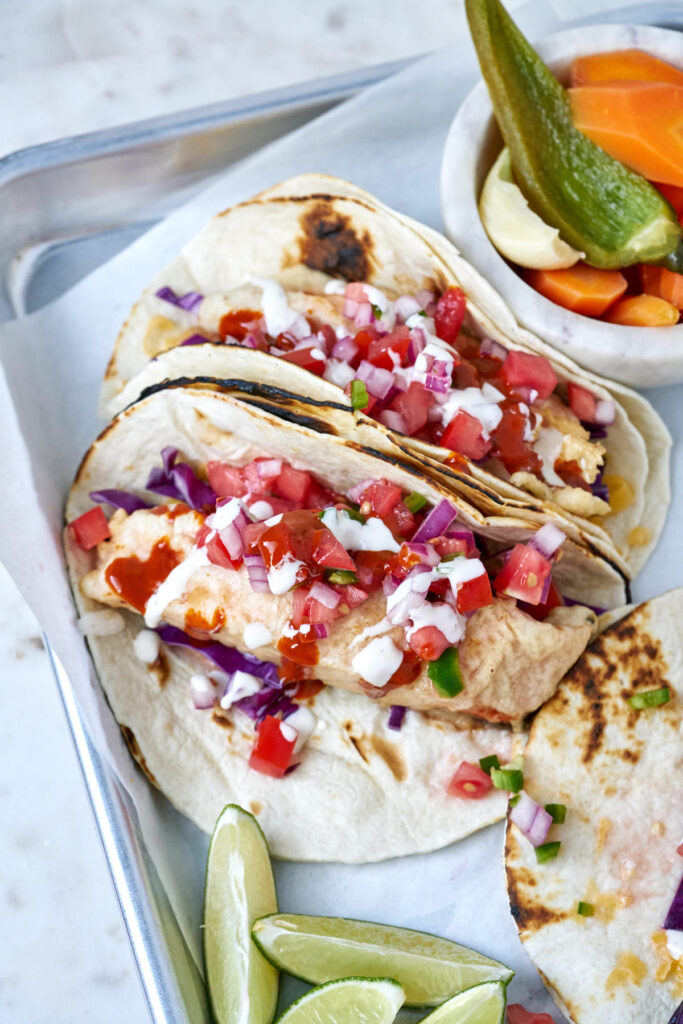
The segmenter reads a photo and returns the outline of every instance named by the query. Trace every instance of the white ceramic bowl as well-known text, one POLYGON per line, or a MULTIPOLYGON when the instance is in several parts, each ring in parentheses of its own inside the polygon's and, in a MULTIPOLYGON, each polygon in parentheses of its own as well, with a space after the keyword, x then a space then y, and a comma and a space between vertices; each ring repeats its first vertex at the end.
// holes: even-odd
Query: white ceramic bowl
MULTIPOLYGON (((477 85, 462 104, 450 128, 444 152, 441 175, 441 203, 446 232, 464 256, 502 295, 520 323, 580 364, 603 375, 637 387, 659 386, 683 381, 683 323, 669 328, 637 328, 609 324, 567 311, 531 289, 497 252, 484 231, 476 206, 486 175, 503 145, 484 81, 477 85)), ((566 82, 571 61, 575 56, 624 48, 640 48, 683 68, 683 33, 644 26, 593 25, 554 34, 537 46, 538 52, 562 81, 566 82)))

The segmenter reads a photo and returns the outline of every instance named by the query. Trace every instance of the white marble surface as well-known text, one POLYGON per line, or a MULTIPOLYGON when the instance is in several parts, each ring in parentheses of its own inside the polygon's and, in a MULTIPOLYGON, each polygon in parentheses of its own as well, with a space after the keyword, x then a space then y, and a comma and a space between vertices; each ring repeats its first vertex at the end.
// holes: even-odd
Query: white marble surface
MULTIPOLYGON (((0 156, 28 145, 426 51, 454 41, 458 0, 345 0, 195 0, 2 0, 0 7, 0 156)), ((35 622, 5 572, 0 568, 0 916, 0 1024, 144 1023, 148 1014, 57 692, 35 622)))

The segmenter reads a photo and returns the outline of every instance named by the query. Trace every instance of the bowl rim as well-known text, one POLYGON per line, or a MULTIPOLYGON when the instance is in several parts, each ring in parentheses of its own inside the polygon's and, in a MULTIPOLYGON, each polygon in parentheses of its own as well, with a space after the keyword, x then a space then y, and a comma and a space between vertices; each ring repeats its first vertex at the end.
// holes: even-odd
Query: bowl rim
MULTIPOLYGON (((458 249, 463 238, 468 238, 463 255, 503 297, 520 323, 569 356, 597 371, 615 377, 614 368, 605 366, 617 359, 629 362, 630 384, 635 373, 641 386, 665 382, 656 378, 664 364, 675 364, 683 372, 683 323, 667 327, 634 327, 613 324, 564 309, 531 288, 497 251, 485 232, 478 213, 478 167, 487 134, 492 130, 493 111, 485 82, 481 78, 461 103, 449 128, 441 163, 441 207, 447 233, 458 249), (524 298, 520 309, 519 290, 524 298), (462 230, 462 219, 466 221, 466 230, 462 230)), ((534 43, 534 48, 550 66, 566 63, 579 54, 605 52, 617 48, 641 48, 680 66, 683 53, 683 33, 676 30, 640 25, 589 25, 556 32, 534 43)))

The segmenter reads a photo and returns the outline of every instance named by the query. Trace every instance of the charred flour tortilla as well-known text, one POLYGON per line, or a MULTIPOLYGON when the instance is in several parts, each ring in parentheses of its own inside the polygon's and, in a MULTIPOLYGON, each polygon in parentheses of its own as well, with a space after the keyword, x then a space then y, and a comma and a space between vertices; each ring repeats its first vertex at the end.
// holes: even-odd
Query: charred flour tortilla
MULTIPOLYGON (((461 716, 467 705, 454 697, 441 710, 458 715, 458 725, 411 711, 401 732, 387 731, 387 704, 358 693, 328 686, 308 703, 325 726, 312 735, 298 769, 276 781, 247 768, 254 737, 253 724, 239 713, 227 718, 193 708, 187 678, 199 669, 191 657, 163 648, 165 672, 160 683, 158 665, 149 670, 133 654, 133 640, 143 625, 141 617, 124 610, 125 630, 112 636, 90 636, 89 642, 104 690, 128 741, 150 777, 178 808, 208 831, 225 801, 235 800, 258 815, 276 855, 299 859, 364 861, 437 848, 501 817, 505 803, 495 791, 479 802, 450 797, 444 789, 458 764, 497 750, 503 760, 509 755, 509 733, 461 716)), ((160 499, 144 490, 148 472, 158 464, 160 447, 176 446, 193 465, 202 466, 212 458, 242 466, 256 455, 269 455, 313 471, 321 482, 343 492, 369 477, 385 478, 436 503, 445 493, 407 463, 393 462, 361 446, 308 429, 302 422, 287 422, 258 405, 245 390, 225 391, 206 385, 163 387, 128 409, 109 426, 85 456, 69 499, 66 515, 69 522, 92 507, 89 492, 113 487, 136 492, 153 503, 160 499)), ((491 675, 514 687, 519 677, 536 682, 542 700, 584 647, 594 626, 594 615, 585 608, 556 608, 544 625, 524 616, 509 600, 501 599, 483 610, 486 633, 478 656, 462 656, 465 681, 491 675)), ((569 579, 582 575, 602 595, 611 584, 602 562, 588 558, 585 550, 569 541, 556 570, 569 579)), ((494 524, 457 498, 458 522, 506 546, 531 534, 526 523, 511 529, 509 518, 494 524)), ((73 543, 67 530, 67 555, 77 603, 82 614, 104 606, 84 594, 81 583, 97 568, 99 552, 85 552, 73 543)), ((237 578, 237 573, 210 566, 190 582, 196 592, 217 575, 237 578)), ((267 659, 268 648, 252 651, 267 659)), ((263 607, 271 595, 258 595, 263 607)))
MULTIPOLYGON (((130 388, 122 394, 123 386, 154 356, 204 332, 211 337, 223 313, 246 307, 260 309, 259 289, 249 282, 253 275, 275 279, 286 287, 292 306, 313 315, 332 300, 323 291, 329 279, 368 282, 393 298, 425 289, 440 293, 450 285, 461 286, 468 298, 467 322, 472 329, 513 349, 536 353, 550 360, 561 383, 572 381, 588 388, 598 398, 616 402, 616 418, 606 437, 607 471, 615 495, 613 513, 594 522, 583 506, 596 500, 577 487, 552 488, 529 473, 516 480, 517 486, 471 462, 466 473, 448 471, 447 482, 485 511, 525 518, 559 514, 567 520, 635 574, 643 566, 659 535, 669 502, 668 455, 670 440, 662 422, 646 401, 631 391, 589 375, 518 326, 502 300, 445 239, 433 231, 393 212, 355 185, 318 175, 305 175, 285 182, 214 218, 174 262, 157 277, 134 308, 117 341, 103 392, 103 406, 111 415, 130 399, 130 388), (195 292, 204 297, 194 312, 178 309, 154 294, 166 286, 180 295, 195 292)), ((341 388, 278 358, 265 378, 253 378, 277 384, 303 396, 322 397, 333 389, 339 402, 349 403, 341 388)), ((440 466, 448 454, 447 450, 406 436, 402 443, 440 466)))
POLYGON ((682 874, 683 864, 676 850, 683 834, 683 746, 680 672, 683 666, 683 591, 675 590, 642 605, 608 628, 580 659, 533 722, 524 757, 525 788, 538 803, 566 803, 566 823, 553 827, 548 840, 562 840, 558 857, 538 866, 532 845, 508 822, 506 845, 507 882, 513 916, 526 949, 560 1005, 575 1024, 667 1022, 683 996, 683 967, 668 955, 663 923, 682 874), (670 702, 637 711, 627 701, 632 694, 669 687, 670 702), (592 904, 594 915, 587 918, 576 913, 579 901, 592 904))

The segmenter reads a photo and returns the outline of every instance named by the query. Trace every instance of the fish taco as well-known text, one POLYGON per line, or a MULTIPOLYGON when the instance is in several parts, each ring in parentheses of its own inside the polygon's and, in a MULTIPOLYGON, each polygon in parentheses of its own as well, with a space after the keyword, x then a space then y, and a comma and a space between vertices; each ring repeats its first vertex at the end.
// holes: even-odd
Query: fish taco
POLYGON ((506 802, 477 761, 495 755, 502 764, 510 757, 510 732, 547 699, 591 638, 597 617, 585 604, 618 600, 623 581, 612 567, 549 523, 534 531, 526 520, 486 516, 420 470, 419 460, 373 448, 370 424, 362 443, 349 441, 310 419, 310 407, 291 396, 286 410, 246 383, 180 382, 158 386, 115 418, 85 456, 68 499, 65 544, 76 602, 104 690, 134 754, 170 801, 207 831, 226 802, 237 801, 258 815, 275 855, 296 859, 366 861, 437 848, 503 816, 506 802))

